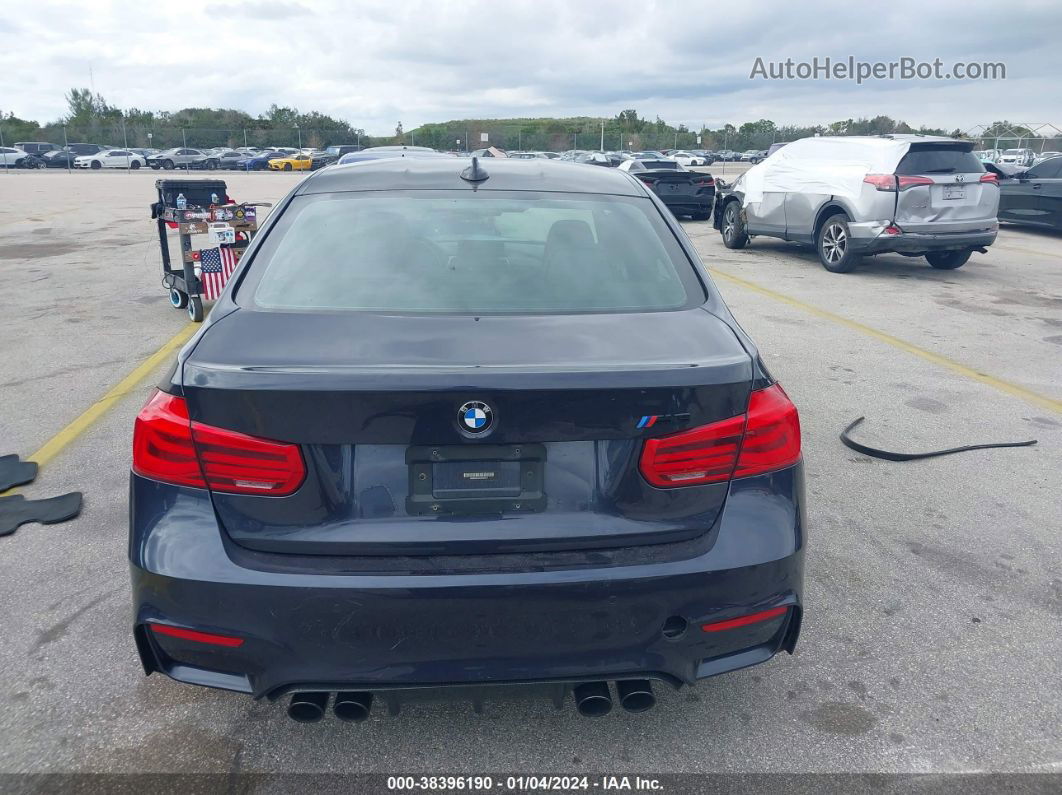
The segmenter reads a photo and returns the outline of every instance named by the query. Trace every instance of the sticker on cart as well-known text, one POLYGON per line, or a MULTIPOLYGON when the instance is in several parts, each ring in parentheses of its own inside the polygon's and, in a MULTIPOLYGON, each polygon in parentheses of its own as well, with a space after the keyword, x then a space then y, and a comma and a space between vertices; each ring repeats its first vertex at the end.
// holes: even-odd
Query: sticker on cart
POLYGON ((225 221, 232 220, 234 217, 233 210, 226 208, 214 208, 210 211, 211 219, 215 221, 225 221))
POLYGON ((242 221, 249 223, 256 223, 256 207, 244 207, 237 211, 238 215, 242 213, 242 221))
POLYGON ((226 223, 222 222, 220 223, 211 223, 209 227, 209 235, 212 247, 216 247, 225 244, 230 244, 235 243, 235 230, 226 223))

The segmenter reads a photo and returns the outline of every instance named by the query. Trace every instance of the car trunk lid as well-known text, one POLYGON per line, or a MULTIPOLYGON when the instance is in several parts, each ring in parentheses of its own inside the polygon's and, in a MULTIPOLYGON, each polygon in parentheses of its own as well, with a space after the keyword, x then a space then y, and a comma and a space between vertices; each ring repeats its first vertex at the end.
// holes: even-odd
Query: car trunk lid
POLYGON ((896 169, 898 192, 895 219, 896 224, 906 232, 944 234, 951 232, 967 232, 990 227, 995 223, 998 204, 998 185, 994 182, 981 182, 986 171, 971 151, 972 143, 914 143, 896 169))
POLYGON ((300 446, 307 470, 304 484, 288 498, 214 492, 212 496, 222 528, 239 544, 261 551, 345 555, 415 555, 592 549, 685 539, 709 531, 727 495, 727 482, 673 489, 652 488, 637 471, 642 439, 738 416, 746 410, 753 364, 731 329, 716 317, 698 308, 666 312, 532 316, 403 316, 368 313, 304 313, 237 311, 211 326, 184 364, 183 387, 192 421, 300 446), (487 408, 493 427, 481 436, 461 423, 466 403, 487 408))

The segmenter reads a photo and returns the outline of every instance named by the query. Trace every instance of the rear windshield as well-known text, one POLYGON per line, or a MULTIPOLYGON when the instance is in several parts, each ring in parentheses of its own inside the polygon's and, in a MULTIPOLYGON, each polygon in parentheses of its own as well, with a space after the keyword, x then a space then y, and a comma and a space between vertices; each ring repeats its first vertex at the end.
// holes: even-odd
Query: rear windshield
POLYGON ((972 152, 956 146, 947 144, 916 144, 911 146, 908 152, 900 162, 895 173, 906 176, 916 175, 983 172, 984 168, 980 160, 972 152))
POLYGON ((408 193, 339 193, 296 197, 262 243, 240 292, 253 291, 254 304, 265 309, 378 311, 475 314, 504 313, 534 314, 669 310, 702 304, 703 289, 678 242, 649 199, 613 196, 514 192, 419 191, 408 193))

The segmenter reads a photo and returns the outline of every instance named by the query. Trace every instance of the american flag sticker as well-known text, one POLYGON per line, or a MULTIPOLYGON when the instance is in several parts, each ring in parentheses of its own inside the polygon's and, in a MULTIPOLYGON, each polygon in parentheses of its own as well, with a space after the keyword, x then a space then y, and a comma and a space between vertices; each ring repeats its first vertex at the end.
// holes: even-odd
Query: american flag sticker
POLYGON ((223 290, 225 285, 238 264, 238 257, 236 251, 230 247, 200 249, 200 257, 202 296, 207 300, 216 300, 223 290))

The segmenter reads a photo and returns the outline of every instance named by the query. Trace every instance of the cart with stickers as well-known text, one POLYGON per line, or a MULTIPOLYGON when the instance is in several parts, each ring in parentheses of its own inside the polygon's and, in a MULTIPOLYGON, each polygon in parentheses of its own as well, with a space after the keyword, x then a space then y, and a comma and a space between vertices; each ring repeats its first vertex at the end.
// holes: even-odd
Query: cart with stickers
POLYGON ((204 301, 217 299, 258 228, 258 208, 272 206, 268 203, 238 203, 229 199, 224 180, 188 180, 160 179, 155 182, 159 200, 151 205, 152 218, 156 220, 161 251, 163 277, 162 284, 169 292, 171 305, 177 308, 186 308, 192 322, 202 322, 204 315, 204 301), (175 229, 179 240, 180 261, 175 264, 170 252, 169 233, 175 229), (199 246, 194 245, 193 236, 201 241, 199 246))

